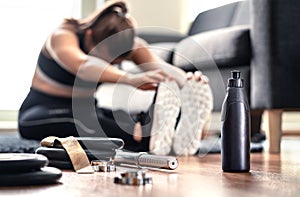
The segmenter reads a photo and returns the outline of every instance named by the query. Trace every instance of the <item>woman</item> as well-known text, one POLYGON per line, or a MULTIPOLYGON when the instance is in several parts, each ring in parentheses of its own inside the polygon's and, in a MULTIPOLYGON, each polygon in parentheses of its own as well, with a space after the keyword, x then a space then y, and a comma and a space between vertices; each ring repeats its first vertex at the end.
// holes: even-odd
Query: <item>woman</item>
MULTIPOLYGON (((108 110, 97 108, 97 101, 94 97, 95 92, 101 83, 106 82, 127 84, 145 90, 155 89, 160 82, 174 79, 161 65, 167 65, 147 49, 144 41, 136 37, 134 32, 135 24, 133 19, 127 13, 127 5, 125 1, 110 1, 102 8, 83 20, 67 19, 49 36, 41 50, 32 82, 31 88, 19 111, 19 130, 21 135, 26 138, 40 140, 48 136, 66 137, 71 136, 104 136, 121 138, 125 141, 125 149, 136 151, 149 151, 149 136, 139 140, 134 139, 135 124, 130 115, 122 111, 113 112, 108 110), (129 74, 112 65, 121 63, 125 59, 130 60, 137 64, 145 72, 138 74, 129 74)), ((185 74, 182 70, 172 67, 178 73, 185 74)), ((196 78, 200 80, 202 76, 198 74, 196 78)))

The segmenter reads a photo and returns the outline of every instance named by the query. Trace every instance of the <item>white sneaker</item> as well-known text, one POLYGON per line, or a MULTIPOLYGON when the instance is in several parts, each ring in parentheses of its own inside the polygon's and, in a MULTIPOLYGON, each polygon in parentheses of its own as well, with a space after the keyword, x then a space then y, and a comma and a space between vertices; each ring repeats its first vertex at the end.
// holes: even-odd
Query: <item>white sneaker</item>
POLYGON ((188 80, 185 84, 180 91, 181 105, 181 114, 180 119, 175 132, 173 144, 173 150, 176 155, 193 155, 197 152, 201 138, 201 136, 204 126, 210 117, 213 105, 213 99, 211 90, 209 85, 202 82, 198 82, 194 80, 188 80))
POLYGON ((180 108, 179 87, 175 81, 169 81, 167 82, 160 83, 157 91, 156 96, 154 107, 152 126, 150 135, 150 141, 149 150, 152 154, 161 155, 166 155, 170 153, 173 139, 176 122, 179 112, 180 108))

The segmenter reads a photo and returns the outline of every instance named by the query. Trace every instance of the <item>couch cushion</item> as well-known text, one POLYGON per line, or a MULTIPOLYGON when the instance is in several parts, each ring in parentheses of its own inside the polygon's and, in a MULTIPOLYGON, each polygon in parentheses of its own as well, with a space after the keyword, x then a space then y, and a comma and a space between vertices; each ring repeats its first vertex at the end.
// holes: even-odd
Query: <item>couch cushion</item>
MULTIPOLYGON (((172 61, 173 53, 175 47, 177 43, 169 42, 164 42, 162 43, 156 43, 148 45, 148 48, 154 53, 158 56, 165 61, 169 63, 172 61)), ((142 71, 136 64, 131 61, 123 61, 121 65, 120 66, 121 69, 127 72, 134 73, 141 73, 142 71)))
POLYGON ((186 35, 168 28, 158 27, 151 26, 149 27, 141 27, 136 29, 137 36, 143 39, 150 44, 154 43, 167 42, 178 42, 188 36, 186 35))
POLYGON ((193 35, 207 31, 226 27, 230 26, 233 18, 233 15, 241 2, 236 2, 225 5, 212 9, 199 13, 198 15, 193 22, 189 30, 188 35, 193 35))
POLYGON ((217 65, 218 68, 223 67, 229 67, 245 65, 250 65, 251 52, 251 48, 249 30, 249 25, 242 25, 240 26, 228 27, 197 34, 183 40, 177 44, 174 50, 173 59, 173 64, 182 68, 185 70, 190 71, 205 69, 210 68, 217 65))
POLYGON ((165 61, 170 63, 172 61, 173 53, 174 50, 177 43, 173 42, 164 42, 162 43, 156 43, 149 45, 149 49, 165 61))

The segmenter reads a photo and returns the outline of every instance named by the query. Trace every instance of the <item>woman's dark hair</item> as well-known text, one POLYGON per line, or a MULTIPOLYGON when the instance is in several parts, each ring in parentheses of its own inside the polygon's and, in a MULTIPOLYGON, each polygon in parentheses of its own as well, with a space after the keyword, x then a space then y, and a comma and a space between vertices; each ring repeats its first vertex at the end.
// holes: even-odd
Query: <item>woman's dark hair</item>
POLYGON ((84 33, 88 29, 92 29, 93 34, 92 37, 95 44, 96 45, 100 43, 105 45, 108 49, 111 56, 115 58, 122 56, 127 56, 132 48, 133 47, 135 34, 134 27, 134 22, 132 18, 128 16, 128 7, 126 1, 122 0, 110 0, 100 9, 96 11, 88 17, 80 20, 68 19, 67 18, 66 23, 76 24, 78 33, 84 33))

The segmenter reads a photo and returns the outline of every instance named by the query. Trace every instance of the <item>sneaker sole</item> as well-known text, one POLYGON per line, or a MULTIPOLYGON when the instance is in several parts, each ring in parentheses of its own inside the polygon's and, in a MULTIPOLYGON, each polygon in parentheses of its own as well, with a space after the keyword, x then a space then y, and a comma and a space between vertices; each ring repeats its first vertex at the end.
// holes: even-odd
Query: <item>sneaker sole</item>
POLYGON ((180 92, 181 97, 181 116, 175 132, 173 146, 173 150, 176 155, 194 155, 198 151, 202 133, 203 129, 205 125, 209 119, 212 109, 213 105, 213 99, 211 90, 209 85, 202 82, 197 82, 193 80, 189 80, 183 87, 180 92))
POLYGON ((173 139, 176 122, 179 112, 180 103, 179 92, 179 87, 175 81, 167 81, 169 82, 164 82, 159 85, 156 95, 155 103, 154 105, 153 120, 152 124, 149 149, 150 153, 158 155, 166 155, 170 153, 173 139))

